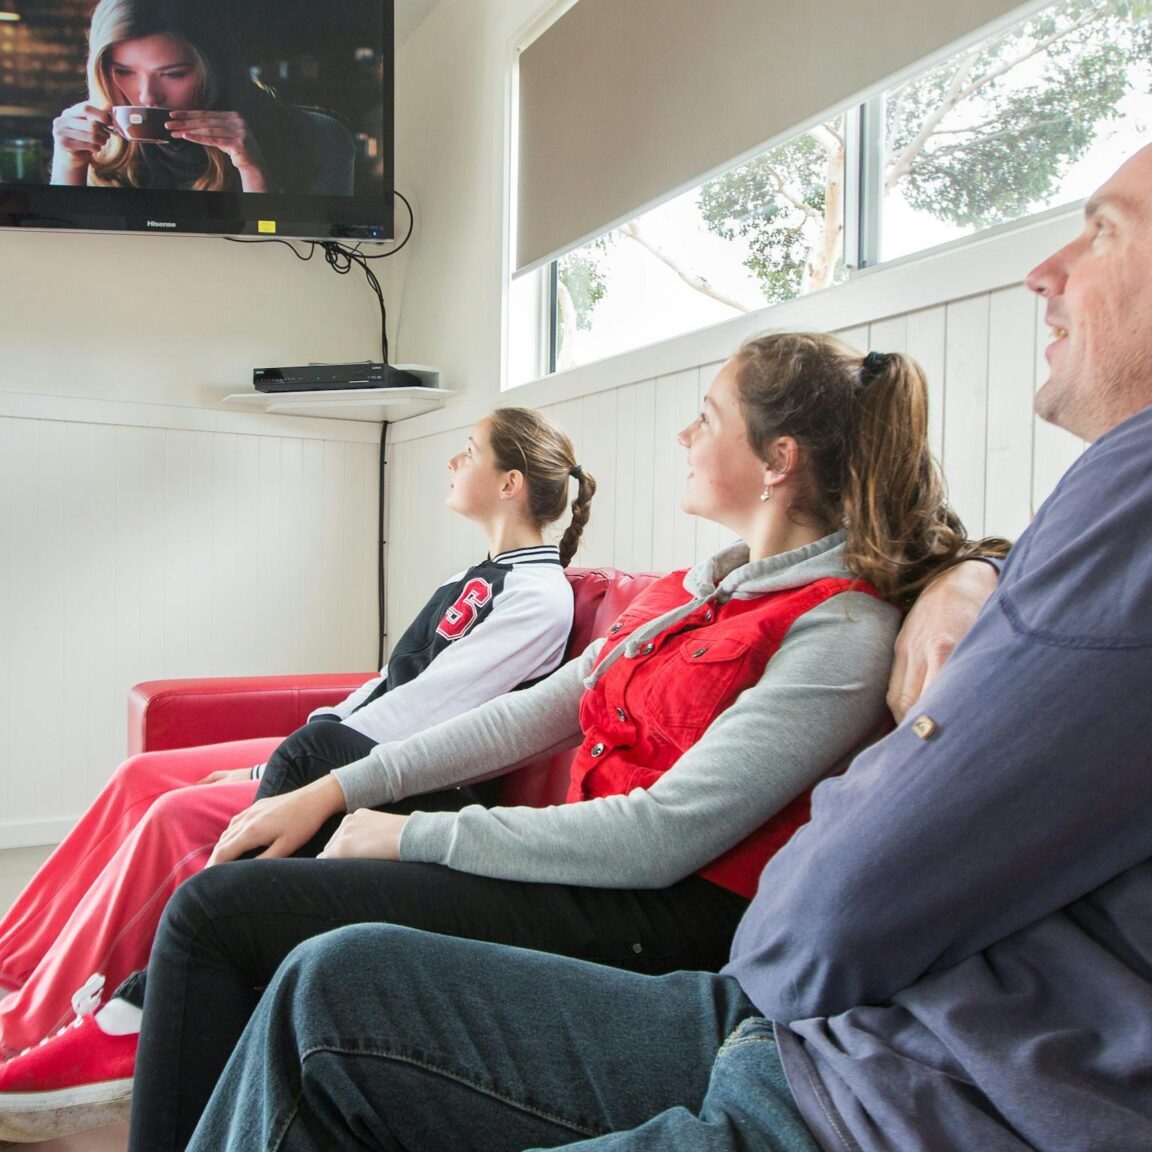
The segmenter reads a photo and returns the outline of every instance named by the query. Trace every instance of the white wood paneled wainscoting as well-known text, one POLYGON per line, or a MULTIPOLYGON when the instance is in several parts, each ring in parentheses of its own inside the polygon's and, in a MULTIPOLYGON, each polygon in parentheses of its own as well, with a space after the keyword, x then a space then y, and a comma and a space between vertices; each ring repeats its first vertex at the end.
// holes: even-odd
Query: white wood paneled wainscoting
POLYGON ((680 567, 712 552, 724 539, 717 528, 686 516, 678 509, 686 467, 674 434, 691 420, 716 369, 746 336, 767 329, 836 331, 860 350, 907 351, 924 365, 932 388, 932 441, 949 483, 950 498, 972 534, 1018 535, 1062 472, 1083 449, 1082 442, 1033 418, 1033 391, 1047 377, 1043 350, 1049 338, 1041 303, 1022 284, 1025 272, 1076 234, 1080 216, 1066 212, 985 239, 861 275, 846 285, 691 335, 518 388, 490 400, 476 399, 396 425, 388 433, 388 624, 393 633, 417 611, 425 594, 412 572, 446 573, 472 561, 482 543, 442 507, 444 461, 461 446, 470 425, 497 403, 540 407, 560 422, 574 439, 581 462, 595 474, 600 486, 577 564, 608 564, 631 570, 680 567))
POLYGON ((165 677, 369 669, 376 662, 376 535, 379 425, 0 392, 0 602, 3 606, 0 687, 0 848, 50 842, 62 836, 125 754, 125 693, 135 681, 165 677))

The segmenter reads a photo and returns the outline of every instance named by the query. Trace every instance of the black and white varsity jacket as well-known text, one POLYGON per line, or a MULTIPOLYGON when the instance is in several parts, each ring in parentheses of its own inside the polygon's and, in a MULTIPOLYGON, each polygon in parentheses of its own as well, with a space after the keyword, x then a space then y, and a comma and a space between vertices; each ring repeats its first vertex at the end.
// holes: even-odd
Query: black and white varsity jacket
POLYGON ((515 688, 550 674, 561 662, 573 621, 573 596, 554 544, 505 551, 456 575, 439 587, 395 645, 382 672, 335 707, 312 713, 333 715, 378 743, 399 740, 515 688))

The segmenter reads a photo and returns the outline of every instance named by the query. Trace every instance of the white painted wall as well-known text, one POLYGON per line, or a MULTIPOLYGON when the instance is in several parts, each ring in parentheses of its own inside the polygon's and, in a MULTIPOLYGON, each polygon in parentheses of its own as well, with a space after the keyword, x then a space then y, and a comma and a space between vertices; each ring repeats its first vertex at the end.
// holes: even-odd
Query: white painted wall
POLYGON ((0 395, 0 603, 3 613, 0 671, 0 847, 49 842, 63 834, 124 755, 126 691, 136 681, 181 676, 370 669, 376 657, 375 531, 378 446, 376 425, 204 412, 193 424, 184 408, 0 395))
POLYGON ((397 306, 397 360, 439 366, 445 386, 473 394, 495 394, 500 387, 507 117, 510 51, 515 38, 547 4, 539 0, 442 0, 397 51, 396 104, 396 183, 416 209, 417 232, 407 249, 396 258, 393 283, 397 306))
POLYGON ((319 259, 304 265, 278 245, 237 245, 218 239, 0 232, 0 751, 0 847, 51 841, 61 836, 124 754, 125 693, 135 681, 169 676, 367 669, 376 661, 375 531, 379 428, 376 424, 266 416, 227 410, 221 397, 250 387, 253 366, 378 356, 379 311, 362 278, 334 275, 319 259))
POLYGON ((0 231, 0 391, 152 404, 214 406, 227 393, 250 387, 253 367, 325 360, 357 360, 379 355, 379 315, 374 298, 359 275, 337 276, 319 258, 304 264, 279 244, 239 244, 216 238, 0 231))

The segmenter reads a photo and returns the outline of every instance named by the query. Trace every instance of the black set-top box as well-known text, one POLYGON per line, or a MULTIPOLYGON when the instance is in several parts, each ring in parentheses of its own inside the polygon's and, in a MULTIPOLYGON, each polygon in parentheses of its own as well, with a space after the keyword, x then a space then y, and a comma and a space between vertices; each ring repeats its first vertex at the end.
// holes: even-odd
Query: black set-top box
POLYGON ((423 381, 415 374, 381 362, 362 362, 347 364, 323 364, 299 366, 259 368, 254 370, 253 383, 256 390, 267 393, 281 392, 373 388, 422 387, 423 381))

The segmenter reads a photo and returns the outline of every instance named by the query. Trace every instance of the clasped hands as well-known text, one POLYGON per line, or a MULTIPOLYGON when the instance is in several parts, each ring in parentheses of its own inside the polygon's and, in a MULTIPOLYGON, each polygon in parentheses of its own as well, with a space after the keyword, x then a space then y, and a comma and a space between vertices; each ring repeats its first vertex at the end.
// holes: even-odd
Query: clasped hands
MULTIPOLYGON (((255 849, 263 849, 255 859, 288 857, 315 835, 325 821, 345 810, 344 793, 335 777, 328 776, 293 792, 260 800, 233 818, 208 859, 208 867, 234 860, 255 849)), ((354 858, 399 860, 399 841, 407 816, 361 809, 345 816, 336 832, 319 855, 319 859, 354 858)))

